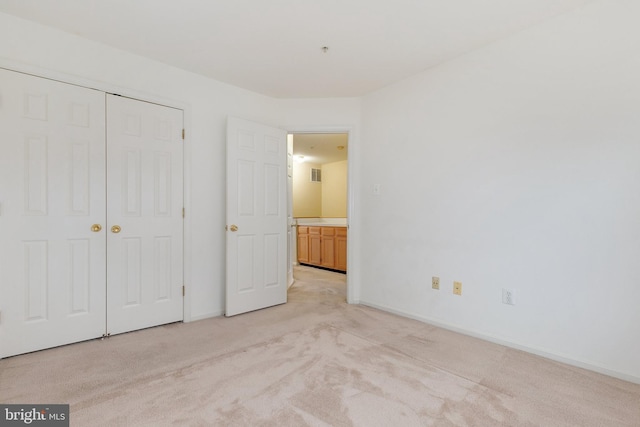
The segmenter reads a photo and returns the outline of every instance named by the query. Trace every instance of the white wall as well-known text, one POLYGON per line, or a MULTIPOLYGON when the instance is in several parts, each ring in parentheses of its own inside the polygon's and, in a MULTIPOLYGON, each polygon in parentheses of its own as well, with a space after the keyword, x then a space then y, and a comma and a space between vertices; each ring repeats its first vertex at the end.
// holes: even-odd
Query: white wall
POLYGON ((640 77, 640 4, 632 1, 596 1, 584 7, 363 98, 361 179, 363 184, 361 250, 362 276, 361 301, 557 358, 640 382, 640 77), (516 289, 517 306, 501 304, 501 288, 516 289), (463 296, 452 295, 452 281, 463 281, 463 296), (441 277, 441 291, 431 290, 431 276, 441 277), (373 183, 381 183, 381 195, 371 193, 373 183))

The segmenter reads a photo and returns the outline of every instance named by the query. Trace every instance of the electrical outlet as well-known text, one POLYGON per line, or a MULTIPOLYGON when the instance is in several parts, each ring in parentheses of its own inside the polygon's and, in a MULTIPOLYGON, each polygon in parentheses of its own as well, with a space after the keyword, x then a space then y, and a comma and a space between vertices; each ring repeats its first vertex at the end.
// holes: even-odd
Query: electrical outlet
POLYGON ((514 305, 515 305, 515 291, 511 289, 507 289, 503 288, 502 291, 502 300, 503 304, 514 305))
POLYGON ((434 277, 436 276, 432 277, 432 289, 440 290, 440 281, 439 277, 434 277))
POLYGON ((462 283, 460 282, 454 281, 453 286, 453 293, 457 295, 462 295, 462 283))

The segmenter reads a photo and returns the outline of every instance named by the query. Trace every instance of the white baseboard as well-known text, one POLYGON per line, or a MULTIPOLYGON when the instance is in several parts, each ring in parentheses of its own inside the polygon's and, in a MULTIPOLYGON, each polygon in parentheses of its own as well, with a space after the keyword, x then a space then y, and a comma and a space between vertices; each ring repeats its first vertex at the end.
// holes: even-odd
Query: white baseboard
POLYGON ((480 332, 463 328, 424 316, 395 309, 384 305, 360 300, 359 304, 367 306, 419 321, 448 330, 477 338, 536 355, 556 361, 616 378, 633 383, 640 384, 640 377, 613 370, 587 362, 554 353, 547 350, 531 347, 480 332))

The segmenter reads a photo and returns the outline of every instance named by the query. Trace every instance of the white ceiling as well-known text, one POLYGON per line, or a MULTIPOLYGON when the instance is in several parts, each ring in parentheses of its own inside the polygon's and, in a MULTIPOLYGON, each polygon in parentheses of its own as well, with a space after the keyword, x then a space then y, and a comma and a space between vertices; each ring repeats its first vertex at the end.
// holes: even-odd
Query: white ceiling
POLYGON ((0 0, 0 11, 47 25, 266 95, 283 98, 360 96, 583 4, 591 0, 0 0), (322 52, 323 45, 330 47, 327 53, 322 52))
POLYGON ((293 134, 293 152, 294 158, 303 155, 305 162, 320 164, 330 163, 347 160, 348 142, 348 134, 345 133, 341 134, 293 134))

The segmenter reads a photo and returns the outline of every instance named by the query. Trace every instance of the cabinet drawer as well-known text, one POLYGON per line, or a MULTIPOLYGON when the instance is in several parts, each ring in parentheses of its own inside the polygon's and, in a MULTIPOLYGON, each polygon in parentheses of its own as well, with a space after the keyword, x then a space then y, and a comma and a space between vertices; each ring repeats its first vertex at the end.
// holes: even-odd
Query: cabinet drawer
POLYGON ((336 227, 335 230, 335 235, 339 237, 346 237, 347 235, 347 228, 345 227, 336 227))
POLYGON ((335 228, 333 227, 321 227, 321 235, 326 236, 333 236, 335 233, 335 228))
POLYGON ((321 227, 308 227, 309 229, 309 234, 320 234, 320 231, 321 227))
POLYGON ((308 227, 306 226, 298 226, 298 234, 308 234, 308 227))

